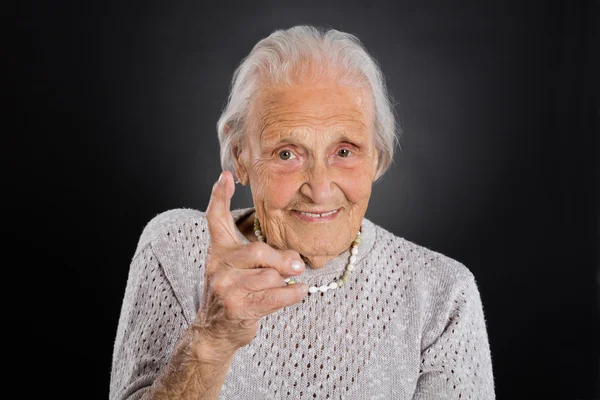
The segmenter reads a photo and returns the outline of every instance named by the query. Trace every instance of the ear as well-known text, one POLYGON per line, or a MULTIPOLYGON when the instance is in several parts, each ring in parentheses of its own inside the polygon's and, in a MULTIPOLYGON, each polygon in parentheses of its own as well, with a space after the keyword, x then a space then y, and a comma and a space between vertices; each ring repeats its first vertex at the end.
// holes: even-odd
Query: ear
POLYGON ((234 160, 235 164, 235 168, 237 180, 244 186, 248 185, 249 181, 247 166, 248 157, 247 151, 244 153, 241 141, 238 141, 232 145, 231 150, 232 156, 234 160))
POLYGON ((375 181, 377 174, 379 163, 379 152, 376 148, 374 151, 373 164, 373 181, 375 181))

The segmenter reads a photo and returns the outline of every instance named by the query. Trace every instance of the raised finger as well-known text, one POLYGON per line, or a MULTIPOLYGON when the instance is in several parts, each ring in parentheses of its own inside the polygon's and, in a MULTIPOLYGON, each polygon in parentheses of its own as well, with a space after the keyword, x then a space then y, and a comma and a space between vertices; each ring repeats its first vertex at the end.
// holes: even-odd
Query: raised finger
POLYGON ((231 199, 235 190, 235 186, 231 172, 227 171, 223 171, 218 181, 214 184, 209 204, 206 211, 206 215, 210 236, 211 247, 222 248, 228 249, 239 245, 234 224, 233 218, 230 211, 231 199))

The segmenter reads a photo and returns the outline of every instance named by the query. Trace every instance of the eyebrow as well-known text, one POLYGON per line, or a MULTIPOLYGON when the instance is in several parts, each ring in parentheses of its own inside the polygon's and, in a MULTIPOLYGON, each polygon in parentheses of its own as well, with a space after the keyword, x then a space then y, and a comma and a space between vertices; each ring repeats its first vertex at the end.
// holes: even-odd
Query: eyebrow
MULTIPOLYGON (((297 143, 297 140, 295 140, 295 136, 292 131, 288 133, 285 137, 279 136, 279 140, 275 141, 275 140, 270 141, 266 140, 263 141, 262 137, 264 133, 264 130, 261 134, 261 143, 265 143, 268 146, 273 146, 286 143, 293 144, 297 143)), ((347 142, 352 144, 356 144, 357 142, 356 140, 351 138, 343 131, 339 136, 335 137, 337 142, 347 142)))

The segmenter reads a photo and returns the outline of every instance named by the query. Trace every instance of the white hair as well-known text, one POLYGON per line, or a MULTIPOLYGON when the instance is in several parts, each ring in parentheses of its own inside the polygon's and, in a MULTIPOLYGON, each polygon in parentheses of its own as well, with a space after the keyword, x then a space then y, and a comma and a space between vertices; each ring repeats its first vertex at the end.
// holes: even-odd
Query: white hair
POLYGON ((374 130, 375 144, 378 151, 379 161, 375 180, 379 179, 390 166, 398 139, 399 130, 395 119, 391 97, 386 88, 385 79, 377 63, 368 53, 356 36, 333 29, 324 30, 309 26, 298 26, 285 30, 277 30, 267 37, 259 41, 234 72, 227 104, 217 123, 222 169, 231 171, 235 175, 235 163, 232 147, 242 143, 243 136, 248 123, 250 107, 262 84, 277 85, 289 85, 308 75, 328 79, 334 79, 344 85, 369 87, 372 98, 374 108, 374 130))

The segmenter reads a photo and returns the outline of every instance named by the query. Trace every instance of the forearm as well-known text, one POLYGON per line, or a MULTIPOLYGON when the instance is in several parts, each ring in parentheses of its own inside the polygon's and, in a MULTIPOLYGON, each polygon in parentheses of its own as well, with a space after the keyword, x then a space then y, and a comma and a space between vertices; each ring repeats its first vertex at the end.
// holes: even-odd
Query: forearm
POLYGON ((191 399, 218 399, 223 384, 235 352, 231 350, 223 350, 213 341, 190 325, 176 346, 169 362, 163 369, 160 375, 155 381, 150 389, 143 398, 144 400, 191 399))

